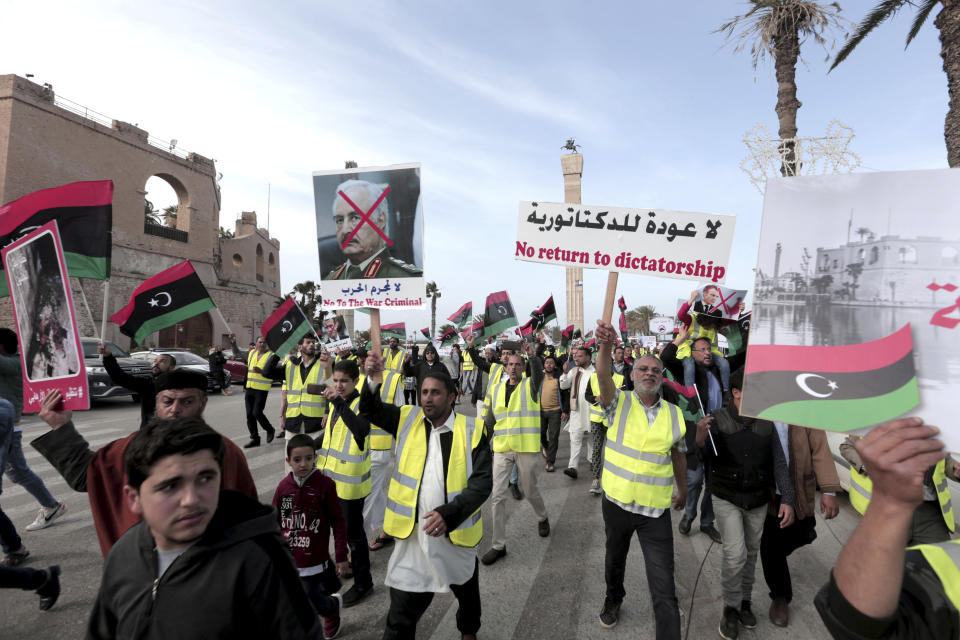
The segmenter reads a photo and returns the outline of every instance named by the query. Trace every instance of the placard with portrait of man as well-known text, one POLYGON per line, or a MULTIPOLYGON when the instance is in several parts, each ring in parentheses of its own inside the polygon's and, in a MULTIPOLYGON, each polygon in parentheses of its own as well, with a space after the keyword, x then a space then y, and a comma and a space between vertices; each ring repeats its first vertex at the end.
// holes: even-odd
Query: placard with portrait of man
POLYGON ((332 171, 318 171, 313 174, 320 270, 322 275, 321 290, 325 308, 375 307, 384 306, 422 308, 424 296, 422 236, 423 225, 420 198, 420 168, 418 163, 385 167, 357 168, 332 171))

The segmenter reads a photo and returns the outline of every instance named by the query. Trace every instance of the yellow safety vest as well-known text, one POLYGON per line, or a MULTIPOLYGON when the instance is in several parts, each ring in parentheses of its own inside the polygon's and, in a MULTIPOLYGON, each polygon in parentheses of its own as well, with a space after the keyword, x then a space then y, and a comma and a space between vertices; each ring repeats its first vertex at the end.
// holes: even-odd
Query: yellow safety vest
MULTIPOLYGON (((591 404, 589 413, 591 422, 596 422, 608 427, 606 416, 600 397, 599 381, 596 372, 590 375, 589 382, 590 386, 596 400, 591 404)), ((615 388, 619 389, 623 386, 624 376, 621 374, 611 373, 615 388)))
POLYGON ((513 451, 518 452, 536 452, 540 450, 540 401, 532 399, 531 378, 523 378, 512 393, 508 404, 506 400, 506 381, 497 382, 489 396, 489 405, 485 404, 485 408, 492 412, 496 422, 493 435, 493 452, 513 451))
MULTIPOLYGON (((316 466, 322 473, 335 481, 338 498, 349 500, 366 497, 371 492, 371 463, 369 453, 369 435, 362 449, 358 447, 352 433, 338 414, 334 425, 329 424, 332 413, 328 417, 321 447, 317 452, 318 456, 316 466)), ((356 412, 359 402, 359 396, 350 403, 350 410, 356 412)))
POLYGON ((692 346, 695 341, 701 339, 709 340, 711 344, 711 350, 713 354, 723 357, 724 355, 719 349, 717 342, 717 330, 706 328, 700 325, 696 319, 696 312, 690 311, 691 323, 690 331, 688 339, 677 349, 677 359, 683 359, 692 355, 692 346))
POLYGON ((248 355, 247 362, 248 367, 246 389, 267 390, 271 389, 272 380, 261 373, 253 373, 253 367, 261 368, 261 372, 265 367, 267 362, 272 354, 269 350, 258 356, 257 350, 251 350, 248 355))
POLYGON ((650 425, 643 405, 633 392, 619 392, 613 426, 607 432, 601 485, 607 496, 619 503, 648 512, 651 516, 657 511, 670 508, 673 483, 673 470, 671 451, 673 444, 682 438, 685 432, 685 425, 680 409, 667 401, 661 400, 661 406, 654 423, 650 425))
POLYGON ((404 349, 399 349, 395 355, 391 353, 390 347, 386 347, 383 349, 384 369, 387 370, 400 371, 403 367, 403 361, 405 353, 404 349))
POLYGON ((849 498, 851 504, 860 515, 865 514, 868 505, 872 497, 872 482, 870 478, 865 475, 860 473, 851 464, 850 471, 850 477, 851 481, 850 485, 849 498))
MULTIPOLYGON (((934 468, 932 480, 937 492, 938 501, 943 518, 950 532, 954 532, 956 527, 950 492, 945 472, 945 460, 941 460, 934 468)), ((870 478, 860 473, 851 465, 850 471, 851 479, 851 490, 848 495, 852 505, 862 516, 865 512, 872 496, 872 482, 870 478)))
POLYGON ((907 550, 917 550, 921 552, 939 579, 947 596, 956 609, 960 610, 960 540, 952 540, 934 544, 925 544, 908 547, 907 550))
POLYGON ((285 386, 286 390, 287 406, 285 417, 295 418, 301 415, 308 418, 323 418, 326 412, 327 402, 323 396, 318 394, 311 394, 306 391, 309 384, 318 384, 323 367, 315 360, 307 375, 306 380, 301 380, 300 365, 292 362, 287 362, 286 367, 285 386))
MULTIPOLYGON (((427 442, 424 430, 429 428, 419 407, 403 406, 401 410, 396 452, 397 460, 395 469, 390 482, 384 519, 384 530, 386 534, 403 539, 408 537, 417 525, 416 516, 420 485, 422 480, 427 453, 427 442)), ((455 414, 452 442, 446 476, 446 502, 450 502, 466 488, 469 479, 473 473, 473 452, 481 441, 483 430, 476 418, 455 414)), ((482 536, 481 510, 477 510, 448 535, 451 542, 459 546, 476 547, 482 536)))
POLYGON ((462 362, 463 372, 469 372, 475 370, 475 364, 472 359, 468 350, 463 352, 462 362))
MULTIPOLYGON (((398 387, 402 379, 402 375, 395 371, 385 371, 382 384, 380 388, 380 401, 386 404, 393 404, 395 395, 398 387)), ((371 423, 370 446, 371 450, 378 450, 383 451, 393 449, 393 436, 388 433, 375 424, 371 423)))

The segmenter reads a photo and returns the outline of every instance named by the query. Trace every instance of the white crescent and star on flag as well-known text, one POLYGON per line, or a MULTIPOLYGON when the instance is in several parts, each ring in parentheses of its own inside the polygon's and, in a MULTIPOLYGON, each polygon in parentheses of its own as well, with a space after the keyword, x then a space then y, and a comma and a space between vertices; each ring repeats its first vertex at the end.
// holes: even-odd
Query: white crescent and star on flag
POLYGON ((803 373, 796 376, 796 383, 800 389, 809 395, 816 398, 828 398, 840 387, 836 382, 818 374, 808 373, 803 373), (820 393, 810 388, 808 380, 814 378, 826 381, 826 387, 830 389, 830 393, 820 393))
POLYGON ((170 306, 172 299, 171 295, 167 291, 162 291, 157 293, 148 301, 148 305, 153 308, 160 307, 162 308, 170 306), (161 302, 162 296, 166 296, 166 302, 161 302))
POLYGON ((293 326, 291 321, 289 320, 284 320, 281 326, 281 333, 286 333, 293 329, 292 328, 293 326))

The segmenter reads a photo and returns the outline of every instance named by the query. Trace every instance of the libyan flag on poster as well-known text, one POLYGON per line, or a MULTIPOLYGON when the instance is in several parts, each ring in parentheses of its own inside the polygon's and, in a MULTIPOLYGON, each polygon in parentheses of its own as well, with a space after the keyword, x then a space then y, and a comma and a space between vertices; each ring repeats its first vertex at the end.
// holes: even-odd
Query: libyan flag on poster
POLYGON ((913 354, 913 344, 909 323, 889 336, 865 343, 835 346, 752 345, 748 346, 741 414, 763 419, 837 431, 848 431, 874 425, 897 417, 919 405, 919 394, 913 354))
MULTIPOLYGON (((0 246, 5 246, 52 220, 56 220, 60 234, 68 276, 103 280, 108 278, 110 273, 113 183, 109 180, 78 182, 31 193, 0 207, 0 246)), ((0 275, 0 298, 9 295, 6 278, 0 275)))
POLYGON ((133 294, 126 306, 111 317, 110 321, 118 325, 122 334, 130 337, 137 343, 141 343, 149 334, 171 326, 214 308, 215 304, 189 261, 184 261, 150 278, 134 290, 133 294))

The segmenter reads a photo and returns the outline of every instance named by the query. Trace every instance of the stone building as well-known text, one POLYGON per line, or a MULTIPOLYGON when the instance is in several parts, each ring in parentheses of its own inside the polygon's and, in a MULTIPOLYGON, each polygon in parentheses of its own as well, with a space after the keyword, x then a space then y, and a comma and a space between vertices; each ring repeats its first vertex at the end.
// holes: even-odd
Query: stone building
POLYGON ((816 277, 832 276, 832 290, 842 288, 845 284, 857 284, 854 295, 857 300, 883 302, 916 306, 938 306, 944 301, 927 286, 934 283, 960 285, 960 241, 931 237, 904 238, 897 235, 886 235, 863 242, 851 242, 836 248, 818 248, 816 258, 816 277))
MULTIPOLYGON (((242 345, 250 341, 281 295, 279 272, 279 242, 257 225, 255 212, 244 212, 236 224, 236 239, 219 240, 220 193, 214 161, 195 153, 185 153, 132 124, 108 118, 55 95, 51 86, 42 86, 15 75, 0 76, 0 203, 8 202, 35 191, 76 181, 109 179, 114 182, 112 260, 108 317, 126 304, 135 288, 151 275, 189 258, 229 325, 225 326, 215 312, 203 314, 182 324, 149 336, 147 344, 202 348, 221 341, 233 331, 242 345), (145 218, 146 181, 155 175, 171 185, 178 199, 175 227, 153 223, 145 218)), ((82 336, 99 334, 103 310, 103 281, 70 278, 82 336)), ((13 326, 9 300, 0 299, 0 323, 13 326)), ((108 322, 106 337, 126 347, 130 341, 108 322)))

